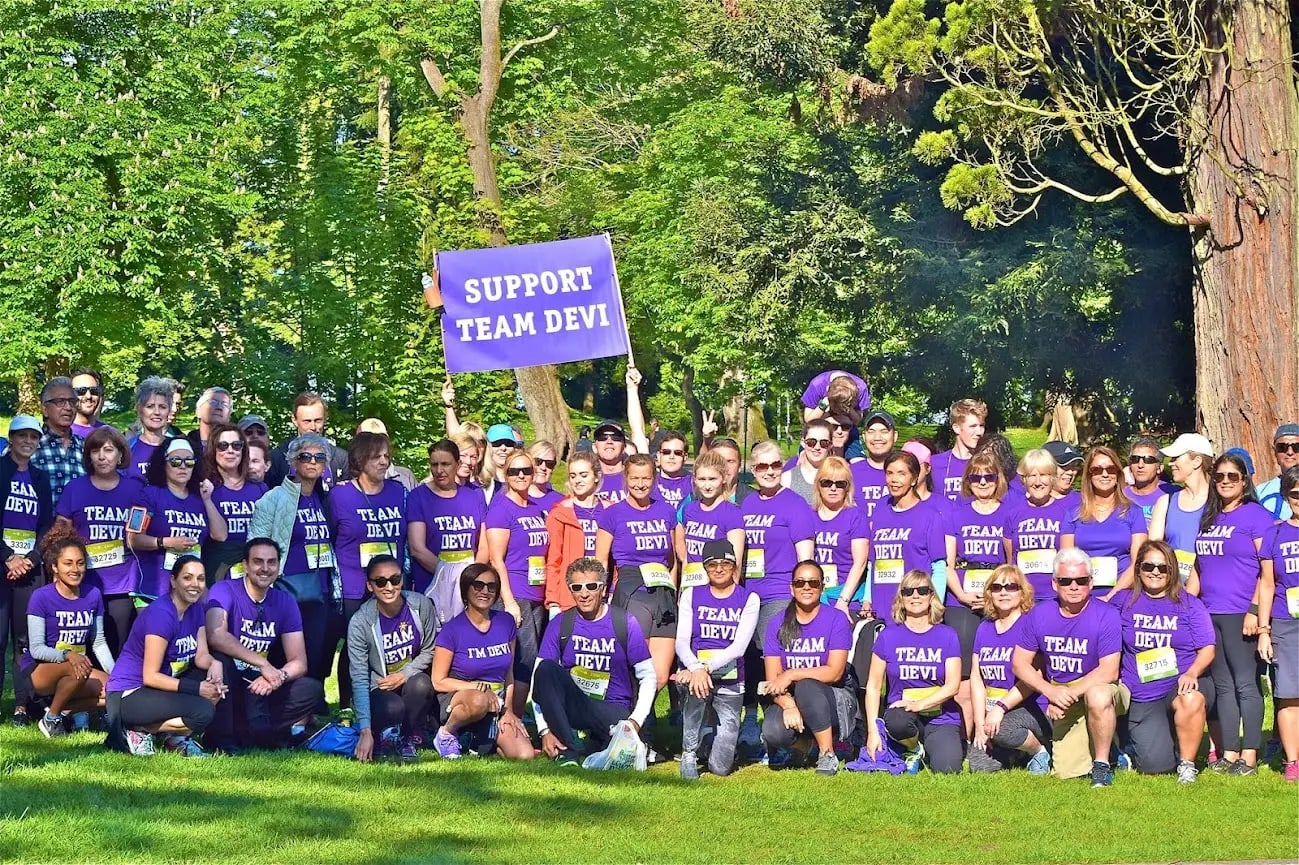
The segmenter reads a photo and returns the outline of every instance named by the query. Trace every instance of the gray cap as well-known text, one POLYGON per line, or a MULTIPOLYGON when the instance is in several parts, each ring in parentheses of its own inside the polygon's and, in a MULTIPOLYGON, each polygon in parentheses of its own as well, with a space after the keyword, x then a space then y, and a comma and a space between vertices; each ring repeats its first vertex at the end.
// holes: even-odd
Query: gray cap
POLYGON ((242 416, 237 423, 237 428, 242 432, 255 425, 260 426, 269 433, 269 426, 261 416, 253 414, 242 416))

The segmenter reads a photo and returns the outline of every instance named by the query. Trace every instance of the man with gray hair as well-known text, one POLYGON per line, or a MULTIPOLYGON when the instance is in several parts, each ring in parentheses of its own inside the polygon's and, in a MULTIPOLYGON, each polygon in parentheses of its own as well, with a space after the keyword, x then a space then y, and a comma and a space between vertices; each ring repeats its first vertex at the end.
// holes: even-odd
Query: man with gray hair
POLYGON ((1012 660, 1015 677, 1047 698, 1046 717, 1053 722, 1053 770, 1061 778, 1082 777, 1090 771, 1092 787, 1109 787, 1114 776, 1109 760, 1118 714, 1126 712, 1129 696, 1118 683, 1122 638, 1119 611, 1091 595, 1092 574, 1089 556, 1079 548, 1060 549, 1053 560, 1053 581, 1057 594, 1056 603, 1042 602, 1025 616, 1012 660))
POLYGON ((65 486, 72 480, 86 473, 82 462, 84 440, 71 431, 76 414, 77 401, 71 379, 67 377, 55 377, 46 382, 41 394, 42 411, 44 420, 37 450, 31 459, 31 465, 46 472, 49 476, 53 505, 57 503, 65 486))
POLYGON ((214 386, 203 391, 196 403, 195 412, 198 428, 187 434, 187 438, 194 447, 194 454, 201 455, 204 451, 213 425, 219 423, 231 423, 233 401, 229 392, 224 387, 214 386))

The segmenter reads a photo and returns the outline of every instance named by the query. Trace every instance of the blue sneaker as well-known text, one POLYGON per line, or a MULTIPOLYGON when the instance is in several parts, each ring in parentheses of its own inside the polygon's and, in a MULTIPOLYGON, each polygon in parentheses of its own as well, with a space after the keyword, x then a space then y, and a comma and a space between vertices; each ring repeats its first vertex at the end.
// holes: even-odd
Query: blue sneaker
POLYGON ((1118 750, 1114 764, 1114 768, 1120 771, 1132 771, 1133 765, 1131 757, 1127 751, 1123 750, 1118 750))
POLYGON ((764 751, 761 763, 774 770, 785 768, 789 763, 793 755, 791 751, 782 748, 771 751, 764 751))
POLYGON ((923 744, 917 743, 916 748, 907 752, 904 756, 905 773, 909 775, 915 775, 919 773, 923 767, 925 755, 923 744))
POLYGON ((1092 788, 1112 787, 1113 777, 1113 771, 1110 764, 1098 761, 1094 761, 1090 775, 1092 788))
POLYGON ((91 716, 89 711, 85 711, 75 713, 71 715, 71 726, 72 732, 89 732, 91 727, 91 716))
POLYGON ((1043 748, 1039 753, 1035 755, 1028 761, 1027 768, 1030 774, 1039 776, 1049 774, 1051 770, 1051 757, 1050 753, 1047 749, 1043 748))

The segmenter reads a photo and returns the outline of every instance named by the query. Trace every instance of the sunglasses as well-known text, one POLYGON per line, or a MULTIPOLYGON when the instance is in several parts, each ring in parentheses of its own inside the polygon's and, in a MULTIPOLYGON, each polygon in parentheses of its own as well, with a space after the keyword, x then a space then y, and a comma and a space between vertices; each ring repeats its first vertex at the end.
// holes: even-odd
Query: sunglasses
POLYGON ((557 466, 557 459, 549 459, 535 458, 534 463, 537 468, 544 468, 552 470, 557 466))
POLYGON ((316 462, 323 463, 327 461, 327 455, 323 452, 300 452, 295 458, 297 462, 304 463, 316 462))
POLYGON ((576 594, 580 592, 597 592, 604 586, 604 582, 597 582, 574 583, 570 583, 568 587, 571 593, 576 594))
POLYGON ((796 578, 791 581, 792 588, 809 588, 820 589, 823 584, 821 580, 817 579, 810 579, 796 578))
POLYGON ((994 483, 997 479, 998 475, 994 473, 982 473, 980 474, 971 474, 969 477, 969 481, 972 485, 977 484, 985 484, 994 483))
POLYGON ((501 439, 499 440, 494 440, 490 442, 491 447, 495 448, 500 447, 508 447, 512 448, 516 446, 516 442, 511 439, 501 439))
POLYGON ((471 589, 476 592, 495 592, 499 591, 499 582, 495 581, 473 580, 470 584, 471 589))
POLYGON ((215 445, 216 450, 223 451, 232 450, 236 452, 243 451, 245 446, 243 441, 239 440, 233 441, 218 441, 215 445))
POLYGON ((396 587, 401 585, 403 580, 402 575, 398 574, 387 577, 370 578, 368 581, 371 585, 377 588, 381 588, 385 586, 391 586, 396 587))
POLYGON ((672 449, 662 448, 658 451, 660 455, 665 456, 684 457, 687 453, 681 449, 672 449))
POLYGON ((1274 445, 1275 453, 1280 454, 1287 453, 1294 454, 1299 453, 1299 442, 1290 442, 1288 443, 1277 443, 1274 445))
POLYGON ((1218 483, 1236 483, 1242 481, 1242 475, 1237 472, 1214 472, 1213 477, 1214 481, 1218 483))
POLYGON ((703 563, 703 568, 709 572, 719 571, 729 567, 734 567, 736 563, 727 559, 715 559, 703 563))
POLYGON ((1131 455, 1128 459, 1129 465, 1136 465, 1140 464, 1153 465, 1161 464, 1162 460, 1159 456, 1143 455, 1131 455))
POLYGON ((505 474, 512 477, 529 477, 534 475, 535 469, 531 466, 521 466, 515 467, 507 468, 505 474))
POLYGON ((1085 577, 1076 577, 1072 578, 1066 577, 1059 577, 1055 578, 1055 583, 1059 586, 1063 587, 1074 586, 1088 586, 1091 582, 1091 576, 1085 577))
POLYGON ((79 397, 84 396, 88 394, 98 396, 102 395, 102 388, 98 386, 74 387, 74 393, 79 397))
POLYGON ((842 424, 837 422, 830 422, 829 425, 833 433, 835 433, 850 430, 851 426, 846 424, 842 424))
POLYGON ((820 488, 825 489, 835 489, 846 490, 849 486, 849 480, 820 479, 819 484, 820 488))
POLYGON ((1089 475, 1093 477, 1110 475, 1117 476, 1119 472, 1118 466, 1108 465, 1095 465, 1089 468, 1089 475))
POLYGON ((783 462, 770 462, 768 463, 758 463, 754 464, 753 469, 755 473, 762 473, 773 470, 778 471, 783 471, 783 462))
POLYGON ((989 583, 987 589, 993 593, 1003 592, 1012 593, 1019 593, 1022 589, 1020 585, 1016 583, 989 583))
POLYGON ((1285 498, 1289 500, 1299 500, 1299 489, 1295 489, 1289 491, 1285 493, 1285 498))
POLYGON ((806 438, 803 442, 805 447, 810 448, 827 448, 831 445, 831 441, 828 439, 806 438))
POLYGON ((1161 574, 1166 575, 1170 572, 1167 564, 1150 562, 1142 562, 1139 566, 1140 572, 1150 574, 1161 574))
POLYGON ((167 458, 166 464, 173 468, 194 468, 198 460, 192 457, 186 458, 167 458))
POLYGON ((911 587, 904 587, 900 589, 900 593, 903 597, 918 596, 924 597, 932 594, 932 589, 928 586, 915 586, 911 587))
POLYGON ((605 432, 607 433, 602 433, 596 436, 596 441, 625 441, 625 436, 621 434, 613 432, 605 432))

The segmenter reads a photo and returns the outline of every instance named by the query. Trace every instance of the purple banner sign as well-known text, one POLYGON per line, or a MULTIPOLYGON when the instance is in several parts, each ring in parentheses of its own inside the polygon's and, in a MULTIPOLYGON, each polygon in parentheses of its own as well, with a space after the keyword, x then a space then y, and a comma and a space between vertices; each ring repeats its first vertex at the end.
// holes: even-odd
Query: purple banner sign
POLYGON ((623 306, 608 237, 599 236, 527 245, 439 253, 438 266, 444 311, 442 325, 447 371, 470 372, 528 367, 627 354, 629 347, 623 306))

